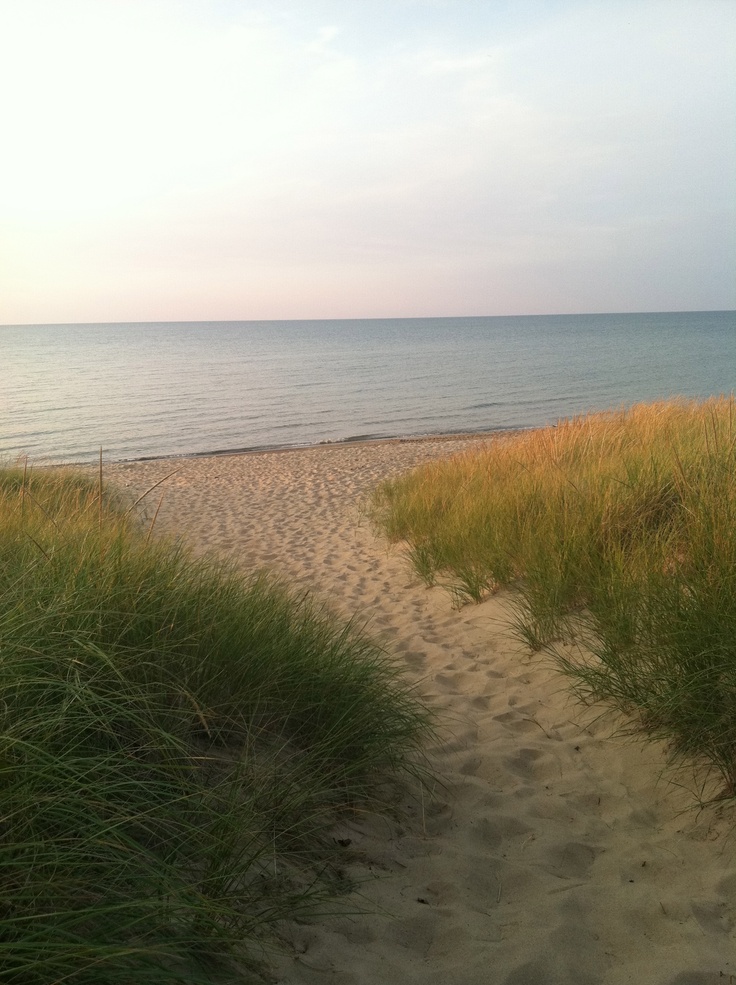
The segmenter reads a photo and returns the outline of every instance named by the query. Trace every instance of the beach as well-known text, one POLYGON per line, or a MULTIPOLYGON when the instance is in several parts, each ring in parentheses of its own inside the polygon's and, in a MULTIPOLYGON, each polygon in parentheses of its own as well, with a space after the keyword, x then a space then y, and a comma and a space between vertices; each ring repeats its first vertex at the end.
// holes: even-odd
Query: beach
POLYGON ((443 587, 425 588, 400 551, 375 533, 362 507, 376 483, 423 462, 496 438, 462 438, 346 443, 286 451, 106 464, 105 480, 137 498, 160 481, 143 502, 159 533, 180 537, 198 553, 214 552, 248 571, 267 567, 362 624, 396 654, 441 723, 442 737, 427 753, 438 780, 434 789, 405 802, 406 816, 390 822, 358 814, 333 834, 351 850, 348 873, 358 886, 342 913, 280 926, 282 947, 266 953, 278 985, 489 985, 624 985, 721 985, 736 981, 736 844, 733 807, 694 809, 694 778, 680 774, 677 786, 662 775, 667 749, 616 732, 620 723, 574 701, 546 656, 532 652, 511 635, 509 599, 502 595, 457 610, 443 587))

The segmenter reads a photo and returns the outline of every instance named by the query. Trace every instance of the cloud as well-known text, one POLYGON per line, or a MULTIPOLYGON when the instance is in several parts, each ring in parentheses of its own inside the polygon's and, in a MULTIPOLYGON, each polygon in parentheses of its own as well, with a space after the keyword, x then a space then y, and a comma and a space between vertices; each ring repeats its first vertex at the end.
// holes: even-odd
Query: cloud
POLYGON ((175 318, 216 305, 220 317, 285 316, 283 283, 289 283, 289 316, 351 313, 372 309, 428 312, 427 305, 486 312, 492 283, 497 311, 665 307, 669 283, 673 306, 688 305, 682 285, 707 308, 734 296, 727 265, 733 258, 734 90, 729 51, 736 18, 722 3, 521 4, 513 10, 474 2, 365 4, 319 2, 252 4, 163 0, 27 2, 0 7, 0 114, 11 151, 0 160, 0 254, 6 259, 3 320, 47 318, 55 303, 71 317, 114 317, 126 307, 125 283, 131 311, 160 318, 158 303, 175 318), (708 273, 701 258, 709 239, 720 251, 708 273), (108 287, 90 293, 89 280, 108 287))

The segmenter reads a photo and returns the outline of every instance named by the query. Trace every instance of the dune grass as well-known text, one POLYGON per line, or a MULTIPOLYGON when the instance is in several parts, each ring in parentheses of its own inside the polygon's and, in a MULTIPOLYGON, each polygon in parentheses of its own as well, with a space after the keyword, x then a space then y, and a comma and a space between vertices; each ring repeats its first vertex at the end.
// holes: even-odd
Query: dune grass
POLYGON ((701 402, 667 401, 578 418, 427 465, 380 486, 372 500, 372 517, 392 541, 405 541, 413 565, 428 584, 444 583, 460 602, 478 600, 502 586, 512 587, 517 631, 532 648, 549 648, 583 700, 605 700, 627 714, 647 734, 670 742, 674 760, 700 763, 720 781, 723 796, 736 796, 736 408, 732 397, 701 402), (573 641, 582 645, 571 648, 557 645, 573 641))
POLYGON ((309 600, 268 577, 244 579, 225 566, 195 559, 180 547, 149 537, 114 496, 75 473, 3 468, 0 472, 0 973, 3 982, 39 985, 62 981, 83 985, 127 985, 258 980, 258 942, 277 920, 317 907, 346 888, 330 827, 348 811, 392 809, 374 793, 389 778, 420 772, 420 747, 431 728, 428 716, 387 655, 356 626, 342 624, 309 600))

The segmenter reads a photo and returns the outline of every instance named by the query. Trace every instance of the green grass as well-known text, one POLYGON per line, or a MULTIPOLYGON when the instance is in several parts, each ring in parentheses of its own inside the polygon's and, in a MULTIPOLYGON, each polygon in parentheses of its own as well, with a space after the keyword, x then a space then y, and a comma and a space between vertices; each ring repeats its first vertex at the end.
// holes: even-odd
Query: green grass
POLYGON ((459 601, 479 600, 502 586, 513 588, 517 632, 532 648, 549 648, 583 700, 605 700, 631 717, 646 734, 669 741, 675 761, 695 761, 720 782, 724 796, 736 796, 736 408, 732 397, 701 402, 669 401, 571 420, 425 466, 380 486, 370 506, 374 520, 392 541, 405 541, 418 573, 428 584, 443 583, 459 601), (572 640, 582 645, 571 649, 556 645, 572 640))
POLYGON ((349 811, 393 809, 375 793, 389 779, 421 775, 421 743, 432 730, 426 713, 388 655, 354 625, 346 625, 271 577, 244 578, 210 560, 196 560, 179 546, 148 537, 115 495, 73 473, 0 468, 0 977, 4 982, 37 985, 63 981, 83 985, 128 985, 259 980, 256 958, 275 921, 315 909, 346 888, 330 827, 349 811))

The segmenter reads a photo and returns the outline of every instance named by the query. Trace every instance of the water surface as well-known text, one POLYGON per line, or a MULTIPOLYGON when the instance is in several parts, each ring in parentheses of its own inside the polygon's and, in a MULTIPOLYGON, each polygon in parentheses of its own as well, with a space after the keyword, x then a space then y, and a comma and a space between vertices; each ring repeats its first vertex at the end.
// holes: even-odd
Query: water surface
POLYGON ((0 327, 0 455, 6 458, 28 453, 34 460, 87 462, 102 452, 108 461, 306 445, 324 442, 539 426, 576 414, 676 395, 702 397, 732 392, 736 381, 736 312, 698 313, 309 321, 53 325, 0 327))

